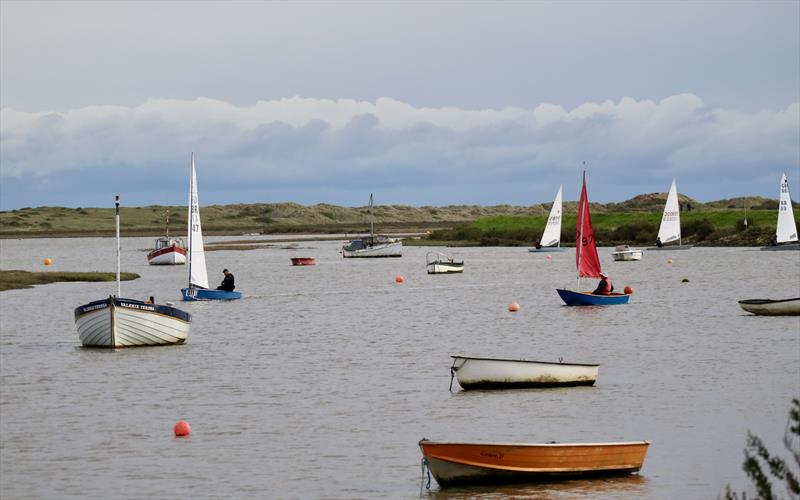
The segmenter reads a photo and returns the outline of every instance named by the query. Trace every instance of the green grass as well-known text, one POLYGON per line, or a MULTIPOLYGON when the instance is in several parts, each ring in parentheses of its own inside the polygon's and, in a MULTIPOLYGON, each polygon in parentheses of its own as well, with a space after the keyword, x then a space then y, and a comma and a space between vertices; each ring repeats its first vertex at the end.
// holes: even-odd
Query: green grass
MULTIPOLYGON (((112 272, 32 272, 20 270, 0 270, 0 291, 4 291, 14 289, 32 288, 33 285, 47 284, 57 282, 108 282, 116 280, 116 273, 112 272)), ((122 272, 120 278, 123 282, 136 279, 140 277, 137 273, 132 273, 122 272)))

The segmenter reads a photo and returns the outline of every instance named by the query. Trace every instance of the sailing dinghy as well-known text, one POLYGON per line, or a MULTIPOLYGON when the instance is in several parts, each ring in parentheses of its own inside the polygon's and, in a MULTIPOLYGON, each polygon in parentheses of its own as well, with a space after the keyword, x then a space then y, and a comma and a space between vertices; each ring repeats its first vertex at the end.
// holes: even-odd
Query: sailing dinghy
POLYGON ((562 186, 560 186, 551 209, 546 226, 541 238, 538 243, 534 248, 530 248, 528 252, 563 252, 567 249, 560 247, 562 212, 562 186))
POLYGON ((663 213, 661 223, 657 237, 657 242, 661 242, 655 247, 648 247, 647 250, 683 250, 690 249, 691 245, 683 246, 681 242, 680 209, 675 179, 673 179, 668 195, 663 213), (667 244, 677 241, 678 245, 669 245, 667 244))
POLYGON ((191 160, 190 193, 188 219, 188 239, 189 243, 188 256, 189 287, 181 289, 183 301, 214 300, 231 300, 240 299, 242 295, 240 292, 209 289, 206 265, 205 261, 203 240, 199 207, 195 161, 192 153, 191 160))
MULTIPOLYGON (((579 280, 586 277, 599 278, 602 271, 598 255, 592 226, 584 172, 578 211, 578 221, 576 239, 576 264, 579 280)), ((557 289, 558 294, 568 306, 579 305, 604 305, 625 304, 629 302, 630 294, 611 292, 613 293, 602 295, 566 289, 557 289)))
POLYGON ((81 344, 87 347, 107 347, 111 348, 179 344, 185 342, 189 332, 191 318, 190 314, 170 306, 146 303, 142 301, 120 297, 120 247, 119 224, 119 196, 116 196, 116 203, 117 294, 77 307, 74 311, 75 322, 81 344))
POLYGON ((798 242, 798 236, 789 189, 788 180, 785 171, 781 179, 778 217, 776 233, 772 245, 760 248, 763 250, 772 251, 777 250, 800 250, 800 242, 798 242))

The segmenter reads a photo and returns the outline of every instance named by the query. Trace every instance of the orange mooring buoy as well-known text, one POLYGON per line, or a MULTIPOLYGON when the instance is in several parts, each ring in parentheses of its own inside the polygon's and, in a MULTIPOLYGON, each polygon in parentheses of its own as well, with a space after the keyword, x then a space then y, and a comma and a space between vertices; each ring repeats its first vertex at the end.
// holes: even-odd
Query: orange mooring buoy
POLYGON ((180 420, 175 424, 174 429, 174 433, 176 437, 183 437, 191 435, 191 427, 189 423, 183 420, 180 420))
POLYGON ((395 278, 395 282, 399 284, 405 283, 404 282, 404 277, 401 275, 397 275, 395 278))
POLYGON ((508 306, 508 311, 511 312, 515 312, 519 311, 520 307, 520 306, 516 301, 511 303, 508 306))
POLYGON ((43 261, 44 265, 47 266, 51 265, 52 263, 52 259, 48 258, 45 258, 43 261))
POLYGON ((624 287, 624 293, 629 295, 633 293, 634 291, 634 289, 629 285, 628 285, 624 287))

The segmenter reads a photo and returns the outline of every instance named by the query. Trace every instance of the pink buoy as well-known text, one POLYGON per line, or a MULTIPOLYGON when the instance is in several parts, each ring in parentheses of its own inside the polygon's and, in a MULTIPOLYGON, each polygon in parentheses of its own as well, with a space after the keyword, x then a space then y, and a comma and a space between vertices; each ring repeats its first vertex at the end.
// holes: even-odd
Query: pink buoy
POLYGON ((401 275, 397 275, 395 278, 395 282, 399 284, 401 284, 405 281, 403 276, 401 275))
POLYGON ((189 423, 183 420, 180 420, 175 424, 174 429, 174 433, 176 437, 183 437, 191 435, 191 427, 189 423))
POLYGON ((552 260, 552 256, 551 255, 547 255, 546 258, 549 262, 550 261, 552 260))

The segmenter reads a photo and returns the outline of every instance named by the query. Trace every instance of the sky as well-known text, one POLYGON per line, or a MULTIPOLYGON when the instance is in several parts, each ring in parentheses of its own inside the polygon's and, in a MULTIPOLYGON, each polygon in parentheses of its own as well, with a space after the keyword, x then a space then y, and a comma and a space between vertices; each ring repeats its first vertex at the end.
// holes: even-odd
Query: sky
POLYGON ((590 201, 621 201, 643 193, 666 192, 675 177, 679 192, 702 202, 747 195, 777 198, 780 172, 787 171, 793 199, 800 198, 800 1, 626 2, 153 2, 46 2, 3 0, 0 4, 0 211, 30 206, 111 206, 118 192, 126 206, 186 203, 191 152, 196 154, 201 204, 294 202, 364 206, 373 192, 377 204, 436 205, 549 203, 562 183, 566 200, 578 199, 581 171, 585 169, 590 201))

